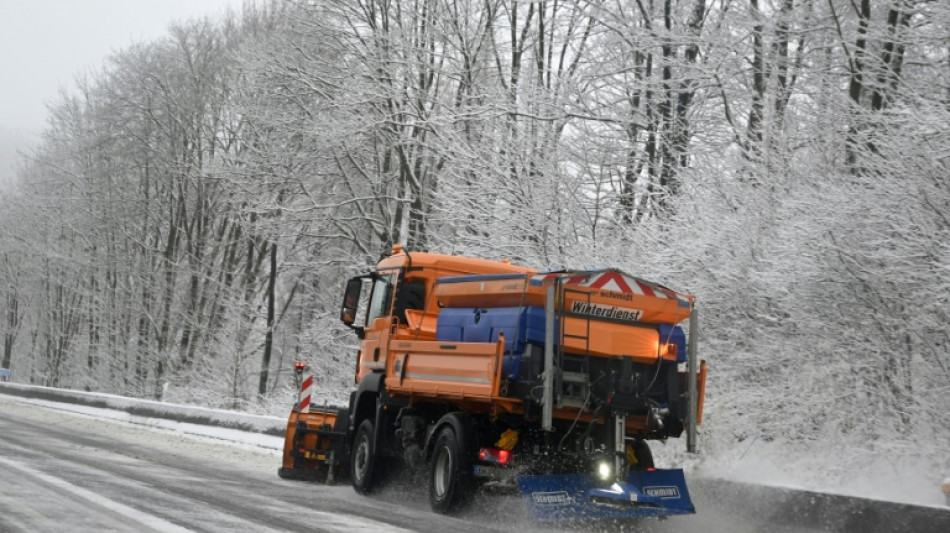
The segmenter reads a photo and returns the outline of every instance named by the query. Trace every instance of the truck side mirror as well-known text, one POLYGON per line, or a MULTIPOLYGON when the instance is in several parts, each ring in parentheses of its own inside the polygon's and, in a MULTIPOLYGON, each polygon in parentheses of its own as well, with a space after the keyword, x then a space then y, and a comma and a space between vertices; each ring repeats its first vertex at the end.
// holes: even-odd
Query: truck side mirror
POLYGON ((340 318, 342 322, 348 326, 352 326, 355 322, 359 304, 362 285, 362 278, 353 278, 347 281, 340 318))

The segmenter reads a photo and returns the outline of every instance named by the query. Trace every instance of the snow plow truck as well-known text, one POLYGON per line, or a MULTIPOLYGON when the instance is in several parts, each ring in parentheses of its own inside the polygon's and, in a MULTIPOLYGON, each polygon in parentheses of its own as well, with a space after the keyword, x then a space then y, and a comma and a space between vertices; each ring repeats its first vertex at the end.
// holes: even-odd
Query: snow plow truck
MULTIPOLYGON (((697 358, 697 323, 694 298, 614 269, 546 272, 502 262, 408 251, 397 245, 372 272, 347 281, 340 318, 361 339, 355 363, 355 385, 346 407, 316 408, 300 397, 288 419, 280 477, 334 481, 348 478, 359 494, 371 493, 385 475, 413 475, 427 480, 430 505, 436 513, 450 513, 466 504, 481 487, 521 491, 530 517, 540 521, 619 519, 695 513, 681 469, 656 469, 648 442, 686 435, 688 451, 696 451, 696 426, 700 424, 707 366, 697 358)), ((298 376, 305 365, 297 362, 298 376)))

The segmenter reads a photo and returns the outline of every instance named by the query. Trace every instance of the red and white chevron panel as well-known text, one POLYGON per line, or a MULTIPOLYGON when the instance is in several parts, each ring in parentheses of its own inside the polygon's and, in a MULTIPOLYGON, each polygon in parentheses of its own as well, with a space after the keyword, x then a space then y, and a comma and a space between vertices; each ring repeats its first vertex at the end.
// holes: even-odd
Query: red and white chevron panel
POLYGON ((534 276, 533 280, 546 281, 558 277, 563 277, 565 285, 572 285, 612 291, 627 294, 632 294, 660 298, 667 298, 688 301, 680 295, 670 290, 651 282, 634 277, 617 270, 601 270, 599 271, 564 272, 542 274, 534 276))

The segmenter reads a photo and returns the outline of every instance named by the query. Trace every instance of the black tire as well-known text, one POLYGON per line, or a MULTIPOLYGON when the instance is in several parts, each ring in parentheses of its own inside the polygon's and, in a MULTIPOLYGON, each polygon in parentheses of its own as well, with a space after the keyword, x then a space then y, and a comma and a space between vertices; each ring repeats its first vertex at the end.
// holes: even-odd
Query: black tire
POLYGON ((377 459, 374 447, 375 430, 374 423, 371 419, 366 419, 361 423, 356 432, 350 463, 350 476, 353 487, 359 494, 368 494, 376 488, 377 482, 376 475, 377 459))
POLYGON ((445 427, 440 432, 435 442, 432 453, 430 463, 429 497, 432 510, 439 514, 450 514, 462 508, 469 500, 473 490, 473 483, 468 459, 464 453, 464 445, 451 427, 445 427))
POLYGON ((634 442, 633 446, 634 453, 637 459, 637 463, 636 467, 639 469, 655 468, 652 453, 646 441, 642 439, 639 439, 634 442))

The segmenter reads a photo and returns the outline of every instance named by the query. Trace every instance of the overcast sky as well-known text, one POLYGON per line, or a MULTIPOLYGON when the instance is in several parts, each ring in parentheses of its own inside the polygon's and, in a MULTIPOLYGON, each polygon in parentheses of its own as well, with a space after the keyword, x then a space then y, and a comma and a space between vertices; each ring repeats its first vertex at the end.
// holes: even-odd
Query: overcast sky
POLYGON ((244 0, 0 0, 0 189, 12 179, 14 155, 17 149, 27 149, 46 124, 46 104, 54 101, 62 87, 69 88, 76 75, 101 68, 110 54, 134 43, 155 39, 162 36, 171 22, 221 13, 229 7, 239 9, 244 0))

